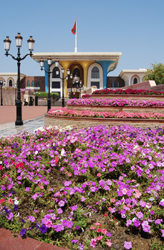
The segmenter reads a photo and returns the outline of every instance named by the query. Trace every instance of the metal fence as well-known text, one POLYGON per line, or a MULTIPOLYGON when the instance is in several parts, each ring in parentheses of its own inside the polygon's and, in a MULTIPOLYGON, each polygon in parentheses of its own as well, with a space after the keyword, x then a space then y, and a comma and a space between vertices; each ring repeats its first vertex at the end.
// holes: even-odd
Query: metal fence
MULTIPOLYGON (((47 98, 36 98, 35 96, 35 101, 34 105, 37 106, 47 106, 47 98)), ((62 108, 62 100, 60 97, 59 99, 51 98, 51 106, 61 106, 62 108)), ((64 101, 64 106, 66 106, 67 101, 71 98, 65 98, 64 101)))

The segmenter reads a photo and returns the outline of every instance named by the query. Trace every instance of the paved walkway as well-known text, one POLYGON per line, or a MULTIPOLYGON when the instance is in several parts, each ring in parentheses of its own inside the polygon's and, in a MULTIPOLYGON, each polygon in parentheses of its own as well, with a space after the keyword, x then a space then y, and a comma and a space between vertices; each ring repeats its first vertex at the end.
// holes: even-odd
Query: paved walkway
MULTIPOLYGON (((15 125, 16 117, 16 106, 0 106, 0 136, 5 137, 9 136, 10 135, 19 134, 22 130, 30 132, 31 131, 33 131, 38 128, 44 126, 44 115, 47 111, 47 106, 22 106, 22 115, 23 125, 21 126, 17 126, 15 125)), ((53 107, 56 108, 61 108, 59 107, 53 107)))

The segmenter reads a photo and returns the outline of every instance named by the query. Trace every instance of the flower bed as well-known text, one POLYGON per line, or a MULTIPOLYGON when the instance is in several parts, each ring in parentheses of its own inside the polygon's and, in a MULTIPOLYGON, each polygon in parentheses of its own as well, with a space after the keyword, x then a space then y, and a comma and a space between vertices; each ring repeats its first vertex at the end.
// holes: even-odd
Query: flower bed
POLYGON ((21 236, 27 236, 70 249, 91 249, 96 247, 100 250, 113 248, 122 250, 131 248, 148 250, 156 244, 156 249, 162 249, 164 233, 164 218, 163 214, 164 200, 164 162, 164 129, 136 129, 130 126, 108 127, 102 125, 82 130, 69 130, 61 132, 57 128, 47 129, 33 133, 23 133, 19 135, 0 139, 0 221, 1 226, 8 228, 15 232, 19 232, 21 236))
POLYGON ((123 112, 121 111, 134 113, 138 112, 139 113, 154 113, 152 112, 160 113, 164 113, 164 102, 160 101, 161 100, 155 101, 146 100, 148 101, 139 100, 116 99, 70 99, 67 103, 67 108, 77 110, 77 111, 88 110, 95 112, 123 112))
POLYGON ((151 100, 156 101, 154 100, 160 101, 158 100, 163 101, 164 101, 164 96, 162 95, 150 95, 152 96, 146 95, 141 95, 123 94, 119 95, 121 94, 99 94, 93 95, 93 93, 90 97, 90 99, 118 99, 135 100, 151 100))
POLYGON ((103 95, 110 94, 114 95, 116 94, 123 95, 121 94, 126 95, 164 95, 164 92, 156 91, 143 90, 143 89, 138 90, 132 89, 115 89, 117 90, 111 89, 102 89, 100 90, 96 90, 91 94, 94 95, 98 95, 96 94, 101 95, 101 94, 103 95))
POLYGON ((93 112, 89 110, 81 110, 83 111, 72 110, 65 108, 61 108, 60 110, 58 109, 50 109, 48 113, 49 115, 56 116, 76 117, 80 117, 97 118, 105 118, 103 119, 110 118, 124 118, 129 119, 127 118, 144 119, 164 119, 164 114, 160 113, 138 113, 120 112, 93 112))
POLYGON ((104 107, 108 106, 117 107, 123 107, 127 106, 134 107, 164 107, 164 101, 156 100, 136 100, 118 99, 84 99, 80 98, 82 99, 71 99, 67 101, 67 105, 72 105, 94 106, 100 106, 104 107))

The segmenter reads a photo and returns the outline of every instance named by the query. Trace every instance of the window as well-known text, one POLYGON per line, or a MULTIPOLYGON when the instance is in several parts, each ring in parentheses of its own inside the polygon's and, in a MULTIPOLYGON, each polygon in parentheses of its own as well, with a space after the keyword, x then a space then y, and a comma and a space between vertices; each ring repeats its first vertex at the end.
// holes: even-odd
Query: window
POLYGON ((91 82, 91 86, 97 86, 97 89, 99 89, 99 84, 100 86, 99 82, 91 82))
POLYGON ((73 71, 73 78, 76 74, 77 77, 80 77, 80 70, 77 68, 76 67, 73 71))
POLYGON ((117 83, 117 88, 121 87, 120 86, 120 83, 118 81, 117 83))
POLYGON ((45 81, 42 81, 42 84, 45 84, 45 81))
POLYGON ((32 87, 34 87, 34 81, 32 81, 32 87))
POLYGON ((60 88, 60 82, 52 82, 52 88, 60 88))
POLYGON ((112 82, 112 88, 116 87, 115 86, 115 84, 113 80, 112 82))
POLYGON ((52 73, 52 78, 59 78, 60 77, 60 71, 58 67, 54 67, 52 73), (56 74, 56 70, 57 72, 58 70, 59 74, 56 74))
POLYGON ((96 66, 94 67, 93 68, 91 74, 91 78, 99 78, 99 70, 96 66))
POLYGON ((12 87, 12 80, 9 80, 9 86, 12 87))
POLYGON ((31 82, 27 81, 27 85, 29 88, 30 84, 30 83, 31 82))
POLYGON ((133 84, 137 84, 137 78, 135 77, 133 81, 133 84))
POLYGON ((36 87, 40 87, 40 84, 38 80, 36 83, 36 87))

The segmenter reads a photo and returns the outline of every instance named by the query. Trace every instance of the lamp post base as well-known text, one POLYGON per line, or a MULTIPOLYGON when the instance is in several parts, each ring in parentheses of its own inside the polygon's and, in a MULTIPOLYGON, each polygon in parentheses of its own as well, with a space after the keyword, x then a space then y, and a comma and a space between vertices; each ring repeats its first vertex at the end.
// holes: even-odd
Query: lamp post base
POLYGON ((16 100, 16 112, 17 110, 16 114, 16 118, 15 125, 19 125, 17 126, 23 125, 22 116, 22 104, 21 100, 16 100))
POLYGON ((49 97, 47 100, 47 113, 51 108, 51 99, 49 97))
POLYGON ((17 126, 23 125, 23 121, 21 120, 16 120, 15 123, 15 125, 19 125, 17 126))

